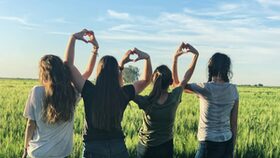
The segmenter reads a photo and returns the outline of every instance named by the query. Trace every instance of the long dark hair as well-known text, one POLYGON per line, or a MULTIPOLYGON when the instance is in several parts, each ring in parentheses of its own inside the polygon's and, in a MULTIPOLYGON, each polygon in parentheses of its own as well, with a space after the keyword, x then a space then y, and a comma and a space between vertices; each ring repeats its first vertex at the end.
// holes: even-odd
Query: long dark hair
POLYGON ((46 123, 52 124, 61 121, 67 121, 73 118, 76 99, 75 89, 71 83, 70 72, 69 68, 65 65, 59 57, 54 55, 46 55, 41 58, 39 65, 40 73, 39 77, 41 82, 45 88, 45 95, 43 109, 42 113, 43 119, 46 123))
POLYGON ((154 71, 152 77, 153 88, 148 97, 148 100, 152 103, 156 103, 161 95, 161 94, 163 90, 167 90, 170 84, 171 85, 173 83, 172 74, 171 70, 165 65, 160 65, 162 66, 158 66, 154 71))
POLYGON ((95 98, 93 101, 93 125, 95 128, 109 131, 113 129, 121 129, 120 123, 122 119, 124 107, 122 101, 126 100, 126 95, 122 89, 119 80, 119 68, 117 60, 112 56, 105 56, 100 59, 97 69, 96 88, 95 98))
POLYGON ((223 81, 228 82, 232 76, 231 65, 231 59, 225 54, 217 52, 209 59, 208 66, 208 82, 210 82, 212 81, 212 77, 220 77, 223 81))

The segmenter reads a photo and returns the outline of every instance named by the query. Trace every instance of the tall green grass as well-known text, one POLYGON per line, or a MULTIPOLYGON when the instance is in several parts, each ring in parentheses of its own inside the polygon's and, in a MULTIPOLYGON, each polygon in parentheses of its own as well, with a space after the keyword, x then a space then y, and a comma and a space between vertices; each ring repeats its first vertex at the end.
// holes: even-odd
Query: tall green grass
MULTIPOLYGON (((238 124, 238 136, 236 152, 238 157, 245 158, 251 157, 254 158, 275 158, 280 157, 280 122, 280 88, 243 87, 239 87, 240 100, 238 124)), ((20 157, 22 153, 24 138, 24 133, 26 121, 22 115, 27 97, 32 87, 39 82, 32 80, 16 80, 0 79, 0 157, 20 157)), ((198 124, 199 108, 198 98, 194 95, 188 94, 184 94, 180 105, 177 112, 176 121, 174 129, 175 134, 174 139, 175 157, 194 157, 198 144, 196 137, 197 128, 198 124)), ((125 140, 131 158, 136 156, 136 146, 138 142, 138 138, 137 133, 142 123, 142 111, 138 109, 136 105, 132 101, 127 108, 124 115, 124 119, 122 123, 126 137, 125 140)), ((82 154, 82 134, 84 122, 83 104, 81 100, 78 106, 75 114, 74 147, 71 157, 80 157, 82 154)), ((144 94, 148 93, 149 89, 142 93, 144 94)))

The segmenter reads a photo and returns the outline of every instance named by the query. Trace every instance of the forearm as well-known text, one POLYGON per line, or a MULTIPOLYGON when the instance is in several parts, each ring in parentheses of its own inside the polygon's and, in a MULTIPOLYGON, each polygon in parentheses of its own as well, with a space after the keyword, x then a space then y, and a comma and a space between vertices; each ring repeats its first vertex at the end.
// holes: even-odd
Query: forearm
POLYGON ((198 56, 198 54, 195 54, 193 57, 192 61, 189 67, 184 76, 184 78, 182 82, 183 82, 183 87, 187 86, 186 85, 189 81, 192 76, 193 73, 197 62, 198 56))
POLYGON ((180 82, 178 76, 177 66, 178 56, 174 55, 173 59, 172 70, 173 85, 175 85, 175 86, 179 84, 180 82))
POLYGON ((65 58, 64 56, 65 61, 69 66, 74 64, 74 57, 75 53, 74 55, 75 51, 74 53, 75 45, 75 37, 72 35, 71 35, 68 42, 65 53, 65 58))
POLYGON ((150 58, 147 58, 146 60, 145 58, 144 71, 141 77, 140 76, 140 80, 142 80, 148 83, 150 82, 152 73, 152 67, 150 58))
POLYGON ((230 122, 232 134, 233 136, 233 143, 235 146, 237 136, 238 120, 238 110, 239 102, 237 99, 237 102, 236 100, 233 108, 231 112, 230 122))
POLYGON ((34 121, 30 120, 28 120, 27 123, 25 133, 25 135, 24 148, 28 149, 27 148, 29 145, 30 140, 31 140, 33 135, 36 128, 36 125, 34 121))
POLYGON ((88 79, 91 75, 93 71, 96 61, 97 55, 97 51, 93 52, 92 52, 90 56, 88 64, 85 71, 82 76, 83 76, 84 79, 88 79))
POLYGON ((233 142, 234 147, 235 146, 237 135, 237 125, 233 125, 235 126, 231 126, 232 136, 233 142))

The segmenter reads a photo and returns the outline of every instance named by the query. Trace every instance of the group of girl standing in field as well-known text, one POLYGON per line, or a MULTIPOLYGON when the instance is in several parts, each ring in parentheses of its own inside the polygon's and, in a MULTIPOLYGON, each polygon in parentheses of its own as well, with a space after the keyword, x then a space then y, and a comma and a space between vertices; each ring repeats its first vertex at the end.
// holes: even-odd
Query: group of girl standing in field
POLYGON ((75 109, 80 97, 84 100, 85 124, 83 138, 84 146, 83 157, 90 158, 129 158, 125 143, 121 123, 125 109, 130 101, 134 101, 143 111, 143 123, 139 131, 139 142, 137 146, 137 158, 173 158, 173 127, 177 109, 180 104, 183 92, 197 94, 200 101, 200 114, 198 132, 199 147, 195 157, 200 158, 208 157, 219 158, 233 157, 233 151, 237 133, 238 92, 235 85, 229 83, 231 72, 231 60, 226 54, 216 53, 210 58, 208 65, 208 82, 199 84, 188 84, 193 73, 199 54, 195 48, 187 43, 182 43, 174 54, 172 71, 165 65, 160 65, 152 72, 151 58, 148 54, 136 48, 127 51, 119 63, 113 56, 103 56, 97 66, 96 82, 92 83, 88 80, 95 66, 99 46, 93 31, 85 30, 71 35, 66 49, 64 62, 58 57, 54 55, 46 55, 42 57, 39 66, 40 71, 39 75, 41 86, 35 86, 31 91, 24 110, 24 115, 27 119, 23 157, 66 157, 71 154, 73 143, 73 125, 75 109), (92 44, 93 48, 86 70, 83 74, 74 66, 75 45, 76 39, 92 44), (122 71, 126 63, 133 61, 130 57, 132 55, 139 56, 134 61, 144 60, 144 67, 142 76, 132 84, 123 85, 122 71), (193 54, 192 62, 184 75, 183 80, 179 80, 177 72, 177 60, 184 52, 193 54), (150 83, 154 85, 149 95, 139 95, 150 83), (89 40, 85 40, 85 36, 89 36, 89 40))

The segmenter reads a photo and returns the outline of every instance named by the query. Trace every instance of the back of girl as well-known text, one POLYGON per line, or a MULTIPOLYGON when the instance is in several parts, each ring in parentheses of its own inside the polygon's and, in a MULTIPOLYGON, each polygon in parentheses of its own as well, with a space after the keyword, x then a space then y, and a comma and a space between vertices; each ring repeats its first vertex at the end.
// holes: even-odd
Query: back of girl
POLYGON ((66 57, 65 61, 70 68, 73 82, 82 96, 84 102, 85 116, 85 128, 83 136, 84 148, 83 157, 114 158, 127 158, 129 157, 124 140, 124 134, 121 125, 124 111, 129 101, 134 99, 135 95, 141 92, 149 83, 152 72, 151 71, 151 63, 149 55, 135 48, 126 52, 119 64, 113 56, 106 55, 102 57, 99 62, 97 68, 96 83, 93 83, 82 76, 74 64, 75 42, 77 40, 82 40, 87 43, 93 43, 93 55, 97 55, 98 46, 95 38, 92 32, 85 29, 83 31, 76 33, 69 38, 69 42, 66 51, 66 57), (139 57, 134 61, 145 60, 143 76, 133 84, 123 86, 122 81, 122 71, 125 64, 131 61, 130 55, 135 54, 139 57), (91 37, 91 41, 87 41, 83 38, 89 34, 91 37))
POLYGON ((233 157, 233 151, 237 133, 237 124, 238 100, 238 94, 237 90, 236 85, 229 83, 231 75, 231 62, 230 58, 226 55, 221 53, 215 53, 210 59, 208 65, 208 82, 199 84, 195 83, 187 85, 187 89, 199 95, 200 103, 200 115, 198 131, 197 137, 200 142, 200 146, 196 155, 196 158, 208 157, 219 158, 226 158, 233 157))
POLYGON ((137 149, 137 156, 140 158, 173 158, 173 129, 176 113, 177 108, 180 103, 183 90, 193 73, 198 56, 198 52, 192 46, 188 44, 182 43, 176 52, 174 57, 177 61, 177 57, 183 54, 183 49, 187 49, 187 52, 192 52, 194 55, 193 60, 189 68, 186 72, 184 78, 181 82, 177 80, 173 81, 173 75, 171 71, 167 66, 163 65, 160 66, 155 69, 152 78, 153 88, 149 95, 145 96, 136 96, 134 100, 138 105, 140 109, 144 110, 143 119, 143 123, 141 128, 139 132, 139 141, 137 149), (171 85, 175 88, 169 93, 168 90, 171 85))
POLYGON ((23 157, 29 156, 32 157, 65 157, 71 154, 73 139, 73 119, 76 100, 76 94, 74 88, 71 83, 70 76, 70 72, 67 66, 64 64, 60 58, 54 55, 45 55, 41 60, 39 64, 40 73, 39 77, 42 85, 33 87, 27 101, 24 112, 24 117, 28 118, 25 136, 25 151, 23 157))

